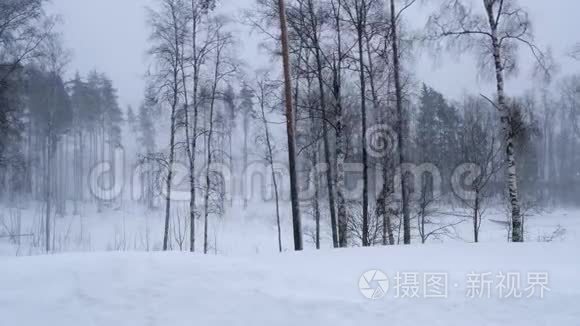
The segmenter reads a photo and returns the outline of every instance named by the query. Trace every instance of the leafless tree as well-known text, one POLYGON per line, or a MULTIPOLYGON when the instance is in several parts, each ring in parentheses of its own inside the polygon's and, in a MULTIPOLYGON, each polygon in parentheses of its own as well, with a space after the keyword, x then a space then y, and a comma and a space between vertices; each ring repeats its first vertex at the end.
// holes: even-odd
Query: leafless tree
POLYGON ((190 51, 182 50, 181 70, 184 92, 184 123, 186 148, 186 152, 189 163, 189 182, 190 190, 189 213, 190 226, 189 235, 189 249, 192 253, 195 249, 196 193, 196 183, 195 179, 196 171, 196 157, 198 146, 198 138, 202 135, 199 131, 200 89, 201 80, 200 75, 206 63, 211 50, 212 40, 214 33, 210 29, 211 24, 208 23, 210 19, 209 14, 214 9, 216 4, 215 0, 191 0, 191 4, 185 17, 186 21, 184 23, 192 27, 188 32, 191 39, 190 51), (191 93, 188 92, 188 81, 191 81, 191 93), (188 69, 186 65, 188 62, 191 67, 188 69))
MULTIPOLYGON (((320 139, 324 137, 324 133, 320 136, 320 126, 323 121, 317 120, 317 116, 315 112, 318 100, 316 99, 317 95, 313 88, 313 79, 311 75, 307 74, 305 76, 307 86, 306 87, 306 94, 303 99, 304 106, 308 108, 308 114, 310 125, 308 132, 309 139, 313 140, 307 152, 308 159, 311 164, 310 172, 308 177, 308 181, 314 189, 314 195, 311 200, 312 206, 312 211, 315 222, 315 226, 314 241, 317 249, 320 249, 321 212, 320 206, 320 176, 318 168, 321 161, 320 156, 320 139)), ((309 55, 305 55, 305 63, 313 56, 309 55)), ((297 96, 297 102, 299 99, 297 96)))
POLYGON ((163 251, 168 250, 171 209, 171 196, 173 179, 176 144, 177 118, 177 111, 182 101, 184 88, 182 74, 182 68, 183 52, 185 48, 185 38, 187 34, 187 13, 185 0, 159 0, 159 7, 157 11, 149 9, 148 23, 152 30, 150 37, 151 46, 149 53, 155 60, 156 67, 155 83, 158 87, 160 100, 168 105, 170 109, 170 127, 169 154, 166 185, 165 221, 163 243, 163 251))
POLYGON ((54 233, 51 239, 51 229, 53 229, 54 221, 51 221, 52 217, 52 205, 54 201, 54 191, 55 179, 53 173, 54 154, 58 144, 58 132, 55 126, 57 123, 57 112, 62 104, 59 92, 59 87, 66 67, 70 61, 70 52, 63 45, 60 34, 51 34, 46 36, 37 47, 42 50, 42 55, 35 58, 38 65, 43 70, 50 76, 50 90, 45 100, 47 104, 47 118, 45 127, 46 133, 46 144, 45 148, 46 152, 45 179, 45 202, 46 204, 44 229, 45 233, 45 248, 46 252, 51 252, 51 242, 54 242, 54 233))
POLYGON ((207 138, 205 182, 204 205, 204 253, 208 254, 208 233, 210 197, 210 193, 212 188, 211 174, 214 157, 214 150, 212 147, 212 142, 214 134, 214 119, 216 102, 218 99, 218 92, 223 82, 237 70, 237 66, 232 59, 231 48, 233 44, 233 40, 232 35, 224 30, 226 21, 224 17, 217 17, 213 20, 211 29, 215 32, 212 46, 213 66, 213 75, 208 96, 209 107, 208 118, 209 126, 206 132, 207 138))
POLYGON ((326 174, 326 182, 328 197, 328 202, 331 220, 331 231, 333 242, 335 248, 339 246, 337 227, 334 168, 332 163, 330 139, 328 108, 327 101, 327 81, 325 77, 325 72, 330 60, 323 48, 322 40, 324 29, 328 20, 323 4, 312 0, 298 0, 298 6, 293 8, 292 13, 293 15, 289 21, 295 35, 299 37, 303 46, 312 56, 313 60, 313 64, 308 63, 304 65, 303 70, 316 76, 318 95, 318 109, 320 117, 315 118, 321 120, 322 128, 322 137, 324 148, 323 162, 327 165, 326 174))
POLYGON ((431 190, 432 185, 425 177, 421 182, 421 191, 413 201, 414 205, 414 215, 412 219, 416 220, 417 224, 417 230, 421 240, 421 244, 425 244, 430 238, 440 239, 444 237, 453 237, 454 233, 454 227, 464 222, 464 219, 455 220, 450 222, 445 219, 449 214, 444 213, 439 206, 441 198, 431 190))
POLYGON ((280 83, 270 80, 268 73, 261 73, 257 78, 254 92, 257 98, 260 109, 260 117, 263 127, 263 136, 257 137, 265 144, 265 150, 264 157, 271 169, 271 177, 273 186, 276 209, 276 217, 278 244, 279 253, 283 251, 282 242, 281 222, 280 209, 280 203, 277 174, 275 166, 274 157, 276 151, 275 144, 270 128, 270 123, 268 119, 268 114, 267 110, 271 110, 272 106, 272 101, 276 96, 276 92, 279 91, 280 83))
POLYGON ((348 226, 349 237, 352 246, 363 246, 363 237, 369 244, 365 246, 372 246, 376 244, 379 244, 381 236, 380 235, 382 228, 381 222, 377 215, 370 213, 366 222, 367 224, 365 228, 366 234, 363 233, 363 224, 362 211, 360 208, 360 203, 353 203, 348 207, 351 211, 349 215, 348 226))
POLYGON ((294 246, 296 251, 303 250, 302 227, 300 213, 298 193, 298 181, 296 169, 296 156, 295 133, 295 121, 292 100, 292 77, 290 65, 289 43, 285 0, 278 0, 278 14, 280 22, 281 41, 284 77, 286 117, 288 144, 289 166, 291 194, 291 201, 293 221, 294 246))
POLYGON ((482 0, 483 13, 474 10, 470 2, 458 0, 446 0, 442 5, 439 12, 430 17, 428 24, 428 39, 433 40, 440 40, 444 38, 449 45, 461 51, 476 49, 481 54, 479 63, 482 68, 493 67, 497 89, 497 102, 492 102, 500 112, 503 132, 507 175, 506 181, 511 207, 512 233, 512 242, 524 242, 523 235, 516 163, 517 162, 514 139, 514 131, 511 127, 511 118, 512 114, 508 105, 505 89, 505 79, 508 74, 515 71, 517 67, 516 57, 520 46, 528 48, 540 66, 547 70, 546 58, 543 53, 534 43, 529 14, 514 0, 482 0))
POLYGON ((330 4, 332 12, 333 25, 335 36, 336 48, 332 55, 330 67, 332 79, 332 90, 333 102, 335 110, 335 128, 336 132, 335 136, 336 182, 337 227, 339 247, 346 247, 348 243, 347 232, 348 217, 345 196, 345 172, 344 167, 346 155, 346 138, 344 128, 345 123, 344 119, 343 96, 342 92, 343 86, 343 77, 344 63, 346 56, 343 47, 342 27, 344 18, 342 12, 342 0, 331 0, 330 4))
POLYGON ((470 217, 473 223, 473 228, 474 242, 479 242, 479 237, 481 225, 489 204, 491 193, 489 187, 490 183, 504 167, 501 156, 501 147, 496 138, 491 119, 491 112, 485 109, 490 107, 483 100, 473 99, 469 99, 466 105, 466 116, 462 131, 463 139, 461 146, 464 161, 473 164, 477 174, 473 177, 467 190, 471 192, 474 196, 465 196, 462 194, 456 194, 460 200, 471 212, 470 217))
POLYGON ((365 71, 365 39, 368 17, 374 5, 377 5, 377 1, 371 0, 345 0, 343 4, 347 17, 354 31, 358 51, 356 61, 358 66, 358 70, 360 86, 360 98, 362 135, 362 153, 363 175, 362 212, 362 246, 371 246, 368 238, 369 230, 369 191, 368 193, 369 182, 368 151, 366 139, 367 129, 367 79, 365 71))
POLYGON ((5 0, 0 3, 0 62, 11 65, 11 69, 2 71, 0 78, 0 87, 12 73, 27 60, 36 57, 40 54, 38 48, 44 40, 53 34, 53 29, 58 20, 57 17, 46 15, 43 6, 46 0, 5 0))
MULTIPOLYGON (((398 30, 398 26, 402 13, 408 8, 415 3, 415 0, 407 1, 400 11, 396 11, 395 0, 390 0, 391 26, 391 41, 393 60, 393 69, 395 88, 395 93, 397 113, 397 147, 399 155, 399 163, 402 164, 406 163, 406 146, 405 141, 406 137, 405 126, 405 113, 403 110, 403 88, 401 78, 400 49, 399 51, 400 42, 398 30)), ((403 221, 404 243, 409 245, 411 242, 409 196, 407 181, 407 177, 404 175, 400 177, 401 183, 401 193, 403 221)))

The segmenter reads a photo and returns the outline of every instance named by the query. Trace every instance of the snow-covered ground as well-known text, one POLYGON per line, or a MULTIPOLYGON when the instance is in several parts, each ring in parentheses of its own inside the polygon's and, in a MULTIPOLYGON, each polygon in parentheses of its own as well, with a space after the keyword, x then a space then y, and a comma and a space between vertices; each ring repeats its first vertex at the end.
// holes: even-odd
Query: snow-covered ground
POLYGON ((580 325, 580 284, 578 280, 580 265, 576 245, 536 243, 520 245, 496 244, 461 244, 338 250, 239 257, 205 256, 182 253, 101 253, 8 258, 0 259, 0 325, 56 325, 63 326, 96 325, 174 326, 181 325, 384 325, 569 325, 580 325), (387 275, 389 288, 384 282, 360 282, 361 275, 370 270, 379 270, 387 275), (361 284, 363 289, 384 287, 386 295, 375 300, 368 299, 360 289, 361 284), (501 275, 519 275, 502 280, 501 275))
MULTIPOLYGON (((98 251, 156 251, 162 247, 164 209, 149 211, 140 205, 126 204, 111 208, 105 208, 100 214, 95 205, 87 204, 80 210, 82 214, 54 218, 52 247, 56 253, 98 251)), ((223 218, 210 217, 209 230, 210 253, 224 256, 257 255, 277 252, 278 248, 274 203, 262 204, 252 204, 245 210, 240 202, 235 204, 223 218)), ((42 205, 30 205, 24 209, 0 207, 0 256, 25 256, 43 253, 43 216, 42 205), (20 244, 9 239, 7 229, 16 234, 30 235, 21 238, 20 244)), ((580 209, 561 209, 544 209, 526 218, 526 242, 559 242, 580 244, 580 209)), ((428 230, 437 228, 441 225, 455 225, 444 235, 428 238, 428 244, 473 242, 472 222, 467 218, 456 216, 467 213, 456 208, 445 208, 440 211, 444 213, 431 218, 435 224, 426 226, 428 230)), ((508 232, 505 225, 496 222, 505 220, 506 213, 499 208, 489 210, 483 220, 480 232, 480 241, 484 243, 506 243, 508 232)), ((173 217, 170 233, 172 250, 188 248, 188 203, 173 204, 173 217)), ((284 204, 281 210, 283 245, 285 251, 292 251, 292 237, 289 207, 284 204)), ((311 214, 303 210, 305 249, 314 250, 314 222, 311 214)), ((330 248, 332 244, 328 216, 322 215, 321 243, 323 248, 330 248)), ((196 242, 199 249, 203 244, 203 224, 198 220, 196 227, 196 242)), ((415 242, 421 242, 415 228, 415 242)))
MULTIPOLYGON (((163 241, 164 209, 160 208, 149 210, 138 204, 128 204, 113 208, 106 208, 100 213, 95 204, 85 204, 79 215, 58 216, 53 219, 53 233, 52 248, 56 253, 75 252, 114 251, 157 251, 161 249, 163 241)), ((209 230, 209 246, 211 254, 226 255, 251 255, 278 252, 277 233, 274 205, 254 205, 244 210, 239 203, 235 208, 228 209, 228 214, 222 218, 210 217, 209 230)), ((0 206, 0 256, 23 256, 43 254, 44 242, 42 204, 31 204, 25 209, 8 208, 0 206), (9 240, 9 229, 16 234, 24 234, 19 243, 9 240)), ((175 202, 172 207, 172 217, 169 235, 171 249, 178 251, 188 248, 188 239, 189 229, 188 202, 175 202)), ((287 214, 282 214, 283 242, 284 248, 290 250, 292 243, 291 221, 287 214)), ((203 223, 199 219, 196 224, 196 243, 199 249, 203 244, 203 223)), ((323 233, 323 240, 327 245, 331 244, 330 234, 323 233)), ((306 231, 312 223, 305 221, 306 231)), ((305 236, 308 243, 309 237, 305 236)))
MULTIPOLYGON (((42 210, 33 206, 22 210, 2 208, 2 234, 20 224, 19 233, 33 235, 21 238, 20 245, 6 237, 0 239, 0 325, 133 325, 137 326, 196 325, 372 325, 580 325, 580 310, 576 307, 580 299, 580 260, 577 252, 580 241, 580 211, 573 209, 545 210, 526 219, 526 244, 507 244, 502 210, 490 211, 481 227, 481 244, 472 244, 471 224, 468 220, 456 226, 444 237, 431 239, 424 245, 331 250, 327 222, 323 228, 323 251, 313 251, 312 218, 304 214, 306 252, 291 253, 291 227, 288 215, 283 215, 284 254, 277 254, 276 226, 272 208, 266 205, 232 209, 222 220, 210 219, 210 256, 180 253, 177 238, 187 233, 185 207, 176 206, 174 213, 182 222, 171 227, 174 253, 160 253, 163 210, 147 211, 138 205, 107 209, 100 214, 88 204, 81 215, 55 218, 54 255, 25 257, 42 253, 41 221, 42 210), (365 297, 375 295, 375 300, 365 297)), ((449 215, 437 217, 434 222, 454 224, 460 217, 449 215)), ((198 231, 197 244, 199 249, 202 237, 198 231)))

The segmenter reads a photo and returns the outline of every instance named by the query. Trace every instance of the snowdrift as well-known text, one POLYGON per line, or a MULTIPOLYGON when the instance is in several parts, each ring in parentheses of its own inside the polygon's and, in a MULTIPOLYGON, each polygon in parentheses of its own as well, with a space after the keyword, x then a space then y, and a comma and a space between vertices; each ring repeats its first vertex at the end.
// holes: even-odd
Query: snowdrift
POLYGON ((155 326, 198 325, 398 325, 580 325, 580 284, 577 278, 580 274, 580 259, 575 245, 553 244, 531 244, 459 245, 448 246, 422 246, 337 250, 235 258, 179 253, 109 253, 77 254, 16 258, 0 258, 0 325, 11 325, 108 326, 115 325, 155 326), (371 276, 383 274, 386 280, 371 276), (531 293, 530 282, 536 285, 531 293))

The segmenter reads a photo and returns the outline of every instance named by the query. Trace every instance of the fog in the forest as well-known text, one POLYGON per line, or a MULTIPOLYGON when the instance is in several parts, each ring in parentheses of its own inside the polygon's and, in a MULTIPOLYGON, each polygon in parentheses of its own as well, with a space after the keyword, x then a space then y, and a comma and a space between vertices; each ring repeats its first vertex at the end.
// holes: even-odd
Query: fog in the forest
POLYGON ((557 6, 543 1, 469 1, 297 0, 286 3, 286 30, 280 31, 279 8, 274 1, 201 1, 167 0, 135 1, 7 0, 0 9, 0 57, 2 61, 0 170, 3 234, 31 252, 81 250, 94 247, 204 251, 219 251, 218 239, 232 239, 223 228, 249 228, 246 218, 267 229, 274 226, 276 249, 366 246, 461 239, 479 243, 488 222, 505 226, 505 238, 518 243, 543 237, 527 221, 557 209, 576 207, 580 182, 580 51, 573 30, 580 25, 573 15, 580 6, 574 1, 561 1, 557 6), (99 234, 110 228, 115 235, 99 234))
POLYGON ((38 326, 181 325, 513 325, 579 325, 580 157, 580 2, 575 0, 0 0, 0 325, 38 326))

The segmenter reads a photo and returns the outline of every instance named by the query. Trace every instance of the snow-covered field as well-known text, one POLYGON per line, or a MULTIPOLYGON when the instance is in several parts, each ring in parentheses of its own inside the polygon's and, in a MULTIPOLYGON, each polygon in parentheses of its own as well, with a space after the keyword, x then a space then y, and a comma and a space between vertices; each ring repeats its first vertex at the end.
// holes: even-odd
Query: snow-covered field
MULTIPOLYGON (((162 247, 164 209, 149 211, 139 205, 123 205, 117 208, 107 208, 99 214, 95 205, 89 205, 82 208, 82 214, 54 218, 52 248, 57 253, 75 252, 126 251, 156 251, 162 247)), ((223 218, 210 218, 209 231, 209 247, 212 254, 228 256, 252 255, 278 252, 277 233, 275 215, 275 208, 273 204, 255 204, 244 210, 241 203, 236 203, 223 218)), ((42 230, 43 212, 41 206, 31 205, 23 210, 0 207, 0 256, 25 256, 43 253, 43 235, 42 230), (7 230, 12 230, 12 233, 30 235, 21 238, 20 244, 9 239, 7 230)), ((526 218, 526 242, 560 242, 580 244, 580 209, 545 209, 526 218)), ((472 222, 467 218, 453 215, 466 213, 458 209, 446 208, 445 213, 432 218, 436 224, 426 226, 428 230, 447 224, 456 225, 443 236, 429 238, 427 243, 432 244, 473 242, 472 222)), ((480 241, 484 243, 506 243, 508 232, 505 225, 496 222, 505 220, 505 213, 500 209, 490 209, 483 220, 480 232, 480 241)), ((188 248, 188 228, 187 203, 179 203, 173 206, 173 218, 170 230, 171 245, 173 250, 188 248)), ((289 207, 283 205, 281 210, 282 214, 282 243, 285 251, 292 251, 292 237, 289 207)), ((314 222, 311 215, 303 211, 305 249, 310 250, 314 249, 314 222)), ((330 248, 332 244, 328 216, 322 215, 321 243, 323 248, 330 248)), ((198 221, 196 227, 196 241, 198 248, 203 245, 203 222, 198 221)), ((415 242, 421 242, 414 229, 415 242)), ((400 234, 395 234, 396 240, 400 234)))
MULTIPOLYGON (((323 230, 323 250, 314 252, 311 235, 312 220, 305 214, 306 252, 291 253, 290 223, 286 215, 283 222, 285 253, 277 254, 276 226, 269 207, 252 207, 240 216, 241 209, 235 209, 222 220, 212 220, 210 230, 210 256, 182 253, 175 239, 188 230, 184 225, 172 227, 173 253, 158 252, 161 243, 162 211, 148 212, 136 205, 98 215, 95 208, 85 207, 84 214, 56 219, 55 255, 28 256, 41 254, 41 240, 38 236, 41 212, 33 209, 23 210, 20 218, 20 233, 36 235, 23 238, 19 244, 0 237, 0 325, 35 325, 43 324, 65 326, 92 325, 104 326, 117 325, 153 326, 182 325, 452 325, 580 325, 580 310, 576 307, 580 299, 580 260, 578 253, 580 238, 580 211, 571 209, 545 211, 526 219, 526 244, 508 244, 500 210, 488 215, 481 228, 481 244, 471 244, 471 223, 467 221, 454 227, 450 237, 431 239, 424 245, 329 250, 330 234, 323 230)), ((15 225, 16 215, 4 208, 4 228, 15 225)), ((451 222, 452 217, 440 217, 439 222, 451 222)), ((198 248, 202 238, 198 232, 198 248)))
MULTIPOLYGON (((337 250, 296 254, 266 255, 241 258, 193 255, 182 253, 101 253, 12 258, 0 260, 0 320, 2 325, 56 325, 63 326, 96 325, 174 326, 179 325, 431 325, 580 325, 580 319, 580 284, 577 279, 580 266, 576 245, 536 243, 520 245, 495 244, 481 245, 464 244, 337 250), (361 275, 370 270, 380 270, 387 275, 390 284, 385 296, 375 300, 367 299, 359 289, 361 275), (541 274, 549 278, 542 283, 547 288, 542 297, 539 284, 529 299, 528 276, 541 274), (448 278, 438 289, 447 289, 447 296, 432 297, 435 286, 428 281, 433 274, 448 278), (505 283, 500 275, 521 275, 520 283, 500 289, 505 283), (491 281, 488 294, 485 285, 476 286, 477 275, 490 275, 479 279, 491 281), (522 298, 509 297, 509 289, 522 293, 522 298), (404 293, 418 297, 404 298, 404 293), (475 292, 480 287, 482 298, 475 292)), ((369 282, 369 288, 375 288, 386 283, 369 282)))
MULTIPOLYGON (((52 249, 58 253, 72 252, 117 251, 157 251, 161 249, 163 241, 164 209, 147 210, 142 205, 134 204, 113 208, 107 208, 99 213, 96 205, 88 204, 82 208, 82 214, 54 218, 52 249)), ((239 207, 231 208, 225 217, 219 219, 211 217, 209 227, 209 246, 211 254, 226 255, 249 255, 277 252, 277 231, 273 205, 253 206, 246 209, 239 207)), ((44 243, 43 232, 43 212, 41 204, 37 206, 32 205, 22 210, 0 207, 0 236, 10 234, 7 229, 19 230, 11 233, 30 235, 21 238, 19 243, 0 237, 0 256, 23 256, 43 254, 44 243)), ((169 232, 171 249, 179 251, 181 242, 182 249, 188 248, 189 221, 188 213, 188 203, 175 202, 171 213, 173 217, 169 232)), ((284 247, 289 250, 292 244, 291 222, 288 215, 282 215, 282 222, 284 247)), ((196 224, 196 242, 199 249, 203 244, 203 223, 199 219, 196 224)), ((327 245, 331 244, 330 234, 324 232, 323 237, 327 245)), ((305 222, 306 228, 313 223, 305 222)))

